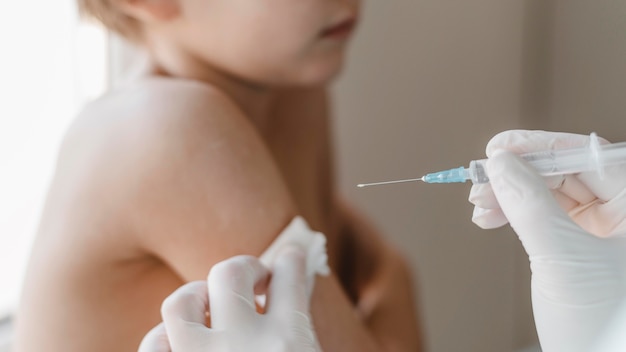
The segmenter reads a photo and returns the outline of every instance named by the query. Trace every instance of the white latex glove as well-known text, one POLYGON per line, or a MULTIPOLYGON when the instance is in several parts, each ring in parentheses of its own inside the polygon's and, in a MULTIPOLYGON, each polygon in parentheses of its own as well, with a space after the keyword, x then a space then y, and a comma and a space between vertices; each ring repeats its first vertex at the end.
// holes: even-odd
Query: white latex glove
POLYGON ((469 200, 476 205, 473 221, 483 228, 496 228, 509 222, 521 241, 529 257, 532 274, 532 302, 537 329, 544 352, 561 352, 592 351, 591 347, 613 315, 626 293, 626 166, 606 168, 603 181, 593 172, 574 175, 542 178, 526 163, 514 154, 550 149, 572 148, 588 145, 589 136, 535 131, 508 131, 495 136, 487 146, 488 161, 486 167, 491 184, 473 186, 469 200))
POLYGON ((219 263, 212 268, 207 281, 197 281, 186 284, 172 294, 163 302, 162 311, 163 322, 146 335, 139 348, 139 352, 198 352, 219 351, 232 352, 265 351, 321 351, 308 312, 309 298, 306 291, 306 264, 307 256, 303 249, 292 245, 281 250, 276 256, 270 281, 270 272, 257 258, 249 256, 237 256, 219 263), (254 299, 256 294, 267 293, 268 301, 265 314, 257 313, 254 299), (205 325, 206 311, 210 313, 211 323, 210 329, 205 325))
POLYGON ((626 351, 626 300, 621 309, 617 313, 598 343, 591 351, 598 352, 622 352, 626 351))

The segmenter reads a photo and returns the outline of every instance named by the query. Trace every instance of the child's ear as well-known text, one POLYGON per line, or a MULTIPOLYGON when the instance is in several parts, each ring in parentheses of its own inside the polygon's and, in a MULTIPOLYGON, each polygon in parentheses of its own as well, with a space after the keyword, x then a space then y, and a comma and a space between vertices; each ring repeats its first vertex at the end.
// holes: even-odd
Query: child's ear
POLYGON ((123 13, 142 22, 156 22, 167 21, 173 19, 179 15, 180 11, 178 0, 114 0, 123 13))

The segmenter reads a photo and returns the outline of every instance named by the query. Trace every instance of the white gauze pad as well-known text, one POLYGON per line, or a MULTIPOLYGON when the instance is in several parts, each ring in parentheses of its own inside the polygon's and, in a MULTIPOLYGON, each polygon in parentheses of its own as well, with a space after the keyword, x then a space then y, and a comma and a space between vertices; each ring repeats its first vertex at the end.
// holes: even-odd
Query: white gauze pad
MULTIPOLYGON (((310 296, 313 289, 315 281, 315 274, 326 276, 330 274, 330 269, 327 262, 328 258, 326 250, 326 238, 322 233, 311 230, 307 223, 302 217, 296 216, 284 230, 279 235, 265 252, 261 255, 260 260, 265 266, 271 268, 276 257, 282 248, 289 245, 295 245, 305 250, 307 255, 306 265, 307 281, 307 291, 310 296)), ((265 296, 258 296, 256 301, 264 307, 265 300, 265 296)))

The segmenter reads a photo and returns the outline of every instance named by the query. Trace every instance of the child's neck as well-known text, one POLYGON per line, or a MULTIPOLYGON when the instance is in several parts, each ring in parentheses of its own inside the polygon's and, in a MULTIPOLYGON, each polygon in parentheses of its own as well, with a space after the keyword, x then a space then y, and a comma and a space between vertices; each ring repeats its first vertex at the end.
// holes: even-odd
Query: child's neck
POLYGON ((152 51, 153 58, 150 71, 154 74, 176 78, 188 79, 207 83, 221 90, 236 103, 261 133, 265 131, 271 121, 272 110, 278 94, 278 88, 260 86, 219 70, 206 63, 190 57, 181 57, 168 50, 152 51))

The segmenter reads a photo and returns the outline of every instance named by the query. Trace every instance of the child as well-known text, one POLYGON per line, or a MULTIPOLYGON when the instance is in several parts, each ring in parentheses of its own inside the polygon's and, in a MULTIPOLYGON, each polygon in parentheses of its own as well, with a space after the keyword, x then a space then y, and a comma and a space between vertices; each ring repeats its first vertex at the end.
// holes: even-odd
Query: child
POLYGON ((325 87, 341 69, 347 43, 357 21, 359 0, 79 0, 82 9, 141 46, 150 58, 149 68, 137 79, 113 91, 86 107, 65 136, 30 263, 18 316, 16 352, 65 351, 135 351, 144 334, 160 320, 159 311, 162 300, 184 282, 205 279, 212 265, 236 254, 260 255, 295 215, 302 215, 314 229, 327 235, 331 277, 318 279, 312 299, 312 316, 323 351, 419 351, 420 343, 407 266, 371 227, 339 201, 334 187, 328 99, 325 87))

